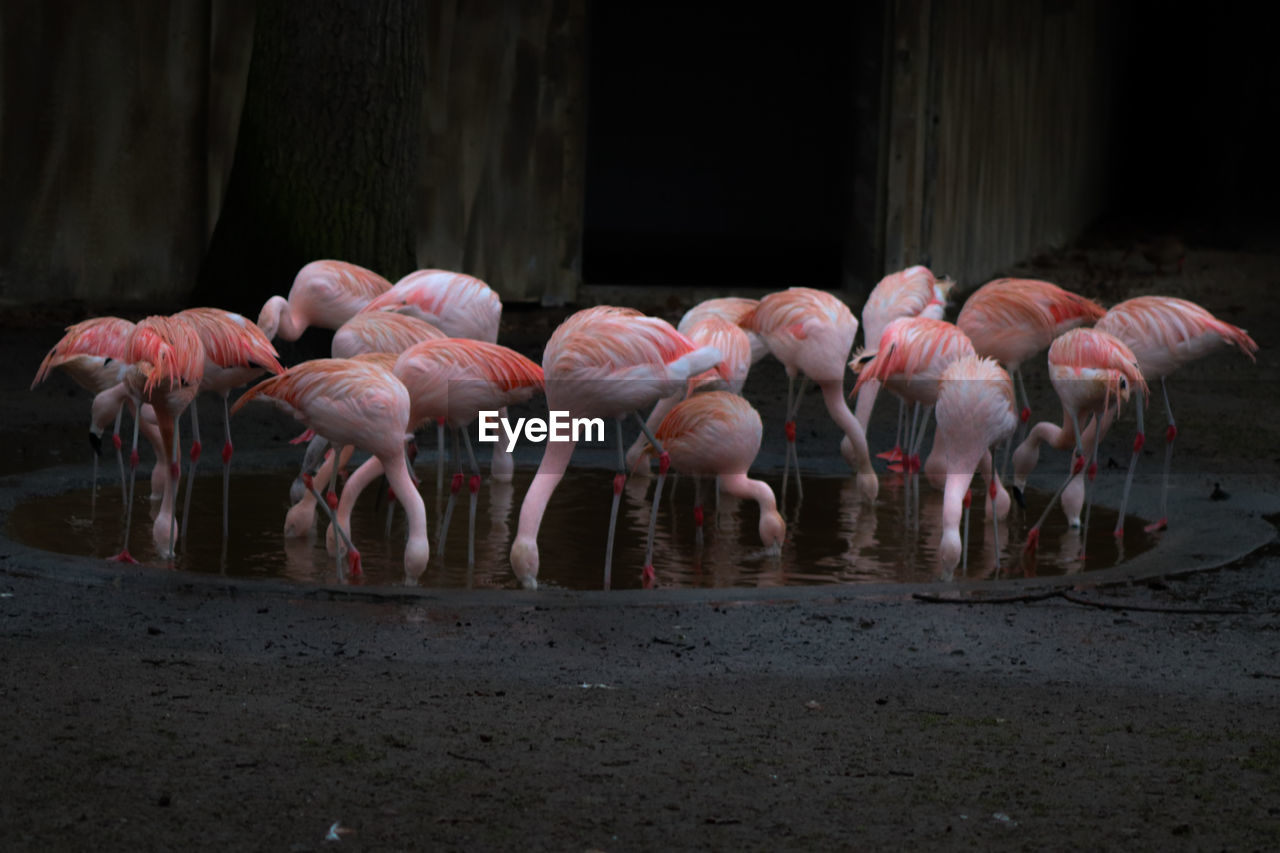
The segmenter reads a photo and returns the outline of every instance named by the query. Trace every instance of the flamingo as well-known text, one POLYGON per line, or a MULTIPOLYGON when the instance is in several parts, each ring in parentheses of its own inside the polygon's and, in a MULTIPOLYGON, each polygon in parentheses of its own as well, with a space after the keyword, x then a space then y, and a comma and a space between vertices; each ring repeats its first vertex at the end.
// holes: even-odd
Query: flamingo
MULTIPOLYGON (((676 394, 658 401, 646 421, 647 428, 652 432, 680 400, 704 390, 724 389, 736 394, 740 394, 748 373, 753 355, 752 338, 757 338, 717 313, 708 312, 700 315, 692 323, 685 323, 676 329, 684 334, 697 346, 714 346, 723 354, 723 360, 711 369, 689 379, 686 387, 676 394)), ((625 459, 627 469, 646 476, 650 473, 648 464, 638 464, 646 444, 643 432, 628 450, 625 459)))
MULTIPOLYGON (((151 500, 162 500, 168 473, 168 464, 165 459, 154 408, 144 403, 140 409, 134 408, 134 401, 125 384, 120 381, 94 396, 91 409, 90 440, 96 451, 100 448, 105 430, 114 423, 116 431, 112 438, 119 456, 121 452, 122 442, 118 434, 119 419, 124 407, 129 407, 133 416, 140 417, 139 431, 152 447, 156 458, 151 477, 151 500)), ((128 483, 122 478, 122 488, 127 499, 128 483)), ((122 360, 121 367, 127 367, 122 360)))
MULTIPOLYGON (((495 410, 526 401, 543 388, 543 370, 536 363, 508 348, 494 343, 458 338, 443 338, 422 342, 403 351, 394 362, 393 372, 408 389, 411 401, 410 430, 433 419, 443 418, 455 433, 455 455, 459 433, 466 439, 467 454, 471 462, 468 567, 474 566, 474 531, 476 502, 480 479, 467 428, 482 410, 495 410)), ((382 471, 381 460, 374 458, 361 465, 349 478, 342 493, 337 512, 338 524, 348 525, 353 506, 361 490, 382 471)), ((437 548, 442 552, 454 498, 461 486, 463 475, 459 472, 455 477, 437 548)))
MULTIPOLYGON (((925 422, 938 398, 940 377, 947 366, 962 357, 975 355, 975 347, 966 334, 956 326, 945 321, 922 316, 899 317, 886 325, 880 337, 878 351, 860 366, 858 378, 853 389, 860 402, 864 399, 862 392, 870 386, 872 406, 880 386, 884 385, 906 402, 915 403, 917 415, 923 405, 925 422)), ((909 473, 919 470, 919 451, 926 424, 920 423, 918 433, 911 435, 903 461, 903 470, 909 473)), ((858 368, 860 359, 856 358, 849 363, 851 367, 858 368)), ((913 433, 917 427, 913 418, 913 433)))
POLYGON ((1106 312, 1096 302, 1048 282, 1030 279, 1001 278, 986 283, 969 296, 958 315, 956 325, 968 335, 979 355, 995 358, 1011 375, 1017 384, 1023 401, 1019 417, 1022 423, 1028 422, 1031 415, 1029 401, 1020 371, 1020 364, 1045 349, 1060 335, 1070 329, 1096 322, 1106 312))
MULTIPOLYGON (((201 342, 205 361, 199 390, 221 396, 224 413, 224 444, 221 454, 223 465, 223 537, 227 538, 229 530, 229 509, 230 465, 234 449, 231 437, 228 399, 231 390, 246 384, 266 372, 281 373, 284 369, 278 360, 276 350, 264 332, 240 314, 216 308, 190 308, 173 315, 173 319, 189 325, 201 342)), ((197 400, 192 399, 190 409, 193 435, 189 456, 190 462, 184 507, 182 536, 186 536, 186 527, 195 472, 202 451, 197 400)))
MULTIPOLYGON (((406 581, 415 580, 425 570, 429 557, 425 506, 410 476, 403 448, 409 436, 410 396, 403 383, 390 372, 376 364, 354 359, 317 359, 294 366, 251 387, 233 404, 233 414, 254 398, 270 398, 336 447, 350 443, 378 458, 409 519, 409 534, 404 560, 406 581)), ((353 575, 360 572, 360 557, 345 529, 338 525, 338 532, 347 544, 347 563, 353 575)))
MULTIPOLYGON (((768 553, 779 554, 786 529, 785 521, 777 511, 774 493, 766 483, 748 477, 748 471, 759 452, 762 434, 760 415, 747 401, 737 394, 721 390, 713 390, 693 395, 673 407, 658 426, 655 436, 670 455, 671 463, 675 470, 696 476, 716 475, 722 489, 735 496, 757 502, 760 512, 759 535, 768 553)), ((700 545, 703 510, 700 502, 695 508, 695 519, 700 545)), ((655 527, 651 523, 648 535, 651 550, 655 527)), ((653 445, 646 445, 644 453, 655 453, 653 445)))
POLYGON ((427 321, 405 314, 379 311, 358 313, 342 325, 335 333, 331 348, 332 358, 350 358, 363 353, 378 352, 398 354, 422 341, 445 338, 447 333, 427 321))
MULTIPOLYGON (((687 336, 695 325, 699 324, 709 317, 718 317, 734 325, 740 325, 741 321, 758 307, 759 300, 741 297, 721 297, 702 301, 685 312, 676 329, 687 336)), ((750 347, 750 365, 754 365, 769 353, 768 346, 760 336, 753 332, 746 332, 750 347)))
MULTIPOLYGON (((940 374, 936 399, 937 429, 932 457, 938 457, 945 472, 943 507, 943 525, 938 554, 943 572, 950 573, 963 561, 967 571, 969 491, 975 471, 981 470, 988 484, 988 505, 997 544, 999 518, 1008 513, 1008 498, 999 501, 998 478, 993 470, 991 446, 1006 439, 1016 428, 1013 385, 1008 373, 993 360, 969 353, 951 362, 940 374), (963 542, 959 531, 962 514, 965 522, 963 542)), ((997 569, 1000 564, 997 545, 997 569)))
MULTIPOLYGON (((620 496, 626 479, 621 436, 621 418, 631 412, 639 420, 638 410, 678 391, 690 378, 722 361, 722 354, 714 347, 697 347, 665 321, 628 308, 598 306, 571 314, 553 333, 544 350, 543 361, 548 409, 568 412, 571 417, 617 417, 619 470, 614 479, 614 493, 605 559, 605 588, 610 585, 612 545, 620 496)), ((567 468, 576 442, 548 442, 538 470, 522 504, 517 533, 509 555, 513 571, 524 587, 536 590, 539 565, 537 537, 546 505, 567 468)), ((659 487, 665 474, 667 459, 659 450, 659 487)), ((645 565, 644 581, 652 579, 652 565, 645 565)))
MULTIPOLYGON (((1258 344, 1243 329, 1218 319, 1201 306, 1187 300, 1163 296, 1141 296, 1122 302, 1112 307, 1096 326, 1128 345, 1135 355, 1143 377, 1149 382, 1160 379, 1167 420, 1166 446, 1159 519, 1148 529, 1159 530, 1167 529, 1167 491, 1173 446, 1177 431, 1167 392, 1166 377, 1183 364, 1203 357, 1224 346, 1234 346, 1255 363, 1258 344)), ((1139 413, 1138 428, 1114 535, 1122 535, 1126 505, 1134 472, 1145 437, 1141 416, 1141 401, 1136 407, 1139 413)))
MULTIPOLYGON (((124 360, 129 366, 123 381, 138 410, 145 402, 154 408, 164 458, 169 468, 160 508, 153 522, 153 538, 158 552, 164 559, 175 556, 176 535, 175 526, 176 499, 179 477, 177 419, 198 393, 205 369, 204 347, 192 326, 173 317, 151 316, 137 323, 127 339, 124 360)), ((136 416, 131 458, 130 488, 123 547, 116 561, 136 562, 128 550, 128 530, 131 523, 134 472, 136 465, 140 418, 136 416)))
MULTIPOLYGON (((395 355, 422 341, 442 338, 446 335, 436 327, 418 318, 391 312, 358 313, 336 330, 331 347, 331 357, 336 358, 350 358, 370 353, 387 353, 395 355)), ((302 471, 291 488, 290 497, 293 504, 286 516, 285 537, 290 538, 304 536, 313 528, 315 503, 311 492, 305 487, 303 478, 309 471, 310 460, 328 445, 325 440, 305 432, 297 441, 310 439, 313 445, 309 447, 302 471)), ((316 474, 322 483, 331 477, 327 461, 316 474)), ((341 449, 339 464, 344 466, 351 453, 351 446, 341 449)), ((387 369, 395 362, 393 356, 387 369)), ((391 520, 389 506, 388 525, 391 520)))
POLYGON ((307 264, 298 272, 287 298, 274 296, 267 300, 260 312, 257 324, 270 341, 278 337, 286 341, 296 341, 309 326, 337 329, 376 296, 390 289, 391 283, 378 274, 357 265, 337 260, 319 260, 307 264))
MULTIPOLYGON (((315 523, 315 508, 322 497, 314 486, 316 482, 330 484, 323 500, 330 513, 336 511, 339 501, 336 490, 339 473, 347 463, 356 449, 352 444, 330 449, 328 440, 309 429, 302 434, 311 436, 298 477, 294 483, 297 494, 291 488, 291 499, 295 501, 286 514, 283 533, 287 540, 308 536, 315 523)), ((394 368, 396 354, 375 352, 352 355, 352 360, 373 364, 390 373, 394 368)), ((390 521, 388 517, 388 537, 390 521)))
MULTIPOLYGON (((884 330, 891 321, 903 317, 926 317, 938 320, 943 320, 949 294, 955 282, 947 278, 938 278, 927 267, 918 265, 887 275, 873 288, 862 310, 862 327, 865 345, 855 356, 855 360, 869 360, 878 350, 884 330)), ((868 427, 878 389, 878 382, 864 385, 858 395, 854 410, 857 418, 865 431, 868 427)), ((905 400, 900 400, 897 438, 893 450, 877 455, 898 462, 902 455, 901 439, 905 413, 905 400)))
MULTIPOLYGON (((1070 526, 1081 526, 1081 542, 1086 541, 1088 512, 1086 507, 1083 524, 1079 513, 1080 503, 1087 503, 1088 489, 1085 479, 1085 465, 1088 458, 1087 479, 1092 482, 1097 470, 1096 458, 1100 441, 1122 405, 1135 390, 1145 398, 1147 386, 1132 350, 1110 334, 1091 328, 1078 328, 1067 331, 1052 343, 1048 356, 1050 380, 1063 406, 1065 433, 1068 421, 1075 442, 1070 472, 1028 534, 1025 550, 1034 551, 1042 524, 1061 495, 1070 526), (1090 448, 1086 451, 1080 424, 1090 418, 1096 422, 1090 432, 1090 448)), ((1030 434, 1015 454, 1015 471, 1029 471, 1028 458, 1033 439, 1030 434)), ((1034 465, 1034 457, 1029 457, 1029 464, 1034 465)))
MULTIPOLYGON (((63 338, 52 347, 39 366, 31 387, 35 388, 45 380, 53 370, 59 370, 67 375, 78 385, 94 394, 96 404, 98 395, 121 382, 127 366, 123 360, 126 340, 135 323, 118 317, 105 316, 89 319, 65 328, 63 338)), ((98 476, 98 459, 101 449, 101 436, 105 426, 97 428, 98 417, 96 413, 91 415, 90 442, 93 448, 93 476, 95 495, 98 476)), ((117 402, 117 408, 109 414, 115 419, 114 441, 121 478, 122 495, 127 496, 119 431, 121 407, 117 402)))
POLYGON ((820 386, 829 415, 844 433, 840 448, 842 456, 856 473, 860 492, 868 500, 874 500, 878 490, 878 481, 870 460, 863 428, 849 409, 843 393, 844 371, 859 324, 846 304, 832 294, 810 288, 794 287, 764 296, 756 309, 740 321, 743 328, 761 335, 773 355, 784 364, 788 377, 788 403, 786 424, 788 465, 784 470, 783 495, 790 463, 795 458, 799 486, 798 458, 795 449, 795 420, 807 381, 812 380, 820 386), (803 377, 798 393, 793 393, 796 375, 803 377))
MULTIPOLYGON (((363 308, 367 312, 394 312, 407 314, 435 325, 451 338, 468 338, 493 343, 497 342, 502 310, 500 298, 483 280, 461 273, 435 269, 425 269, 410 273, 399 280, 388 291, 363 308)), ((514 472, 514 459, 506 451, 492 455, 491 472, 494 479, 500 482, 510 482, 514 472)), ((444 424, 437 421, 437 494, 443 488, 444 424)), ((505 417, 505 409, 499 413, 505 417)))

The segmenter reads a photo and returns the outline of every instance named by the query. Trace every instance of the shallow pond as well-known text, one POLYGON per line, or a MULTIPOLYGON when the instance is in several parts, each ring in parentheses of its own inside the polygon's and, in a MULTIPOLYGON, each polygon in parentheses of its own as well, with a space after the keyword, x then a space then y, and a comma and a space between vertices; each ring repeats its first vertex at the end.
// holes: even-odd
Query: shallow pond
MULTIPOLYGON (((859 502, 852 477, 805 475, 803 502, 796 499, 793 485, 784 513, 789 529, 780 555, 765 554, 759 541, 756 505, 724 496, 717 514, 708 488, 704 543, 696 545, 692 479, 678 477, 664 492, 656 529, 654 562, 658 586, 693 588, 934 581, 940 577, 936 556, 941 524, 941 493, 920 481, 913 489, 901 475, 883 475, 879 500, 872 506, 859 502)), ((319 520, 310 538, 286 539, 282 532, 292 472, 236 473, 232 480, 230 538, 221 536, 221 476, 198 475, 187 535, 175 560, 159 560, 151 541, 151 516, 157 504, 148 500, 146 477, 139 476, 130 542, 133 555, 149 564, 240 578, 276 578, 308 583, 331 583, 340 579, 333 559, 326 552, 319 520)), ((997 547, 1004 576, 1059 575, 1112 566, 1154 545, 1138 518, 1129 518, 1123 543, 1112 537, 1115 513, 1095 506, 1090 520, 1087 561, 1080 561, 1080 531, 1069 529, 1056 507, 1042 530, 1036 566, 1027 566, 1021 552, 1027 528, 1039 515, 1050 495, 1030 491, 1026 511, 1015 507, 1000 527, 998 544, 975 489, 967 572, 957 569, 955 577, 994 577, 997 547)), ((478 496, 475 568, 467 570, 467 497, 464 491, 453 513, 443 554, 435 531, 440 517, 433 470, 419 465, 430 530, 431 562, 418 584, 427 587, 517 588, 507 557, 532 470, 517 470, 514 484, 484 483, 478 496)), ((550 501, 539 537, 541 556, 540 587, 601 589, 612 476, 609 471, 571 468, 550 501)), ((120 550, 123 503, 119 483, 100 485, 96 499, 88 488, 27 500, 10 514, 8 534, 16 540, 44 550, 105 559, 120 550)), ((387 536, 385 487, 365 491, 353 517, 353 539, 362 552, 366 584, 403 584, 404 519, 399 507, 387 536)), ((634 477, 624 491, 613 561, 612 588, 640 588, 653 481, 634 477)), ((764 476, 777 492, 781 475, 764 476)))

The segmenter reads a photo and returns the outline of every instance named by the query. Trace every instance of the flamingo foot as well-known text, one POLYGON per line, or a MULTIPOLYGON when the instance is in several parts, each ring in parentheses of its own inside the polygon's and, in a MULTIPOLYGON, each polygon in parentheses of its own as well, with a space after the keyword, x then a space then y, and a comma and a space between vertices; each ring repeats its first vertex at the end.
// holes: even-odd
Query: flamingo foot
POLYGON ((348 574, 351 577, 361 577, 363 573, 360 553, 356 549, 352 548, 347 552, 348 574))
POLYGON ((895 446, 892 450, 886 451, 876 454, 876 457, 892 462, 896 462, 902 460, 903 454, 901 446, 895 446))
POLYGON ((140 562, 131 555, 127 548, 125 548, 117 555, 106 560, 109 562, 114 562, 127 563, 136 565, 140 562))
POLYGON ((1144 527, 1144 531, 1149 533, 1154 532, 1160 532, 1166 530, 1168 526, 1167 522, 1167 518, 1161 518, 1161 519, 1144 527))
POLYGON ((1027 553, 1034 552, 1037 548, 1040 535, 1040 531, 1039 527, 1033 527, 1028 532, 1026 541, 1023 547, 1023 551, 1027 553))

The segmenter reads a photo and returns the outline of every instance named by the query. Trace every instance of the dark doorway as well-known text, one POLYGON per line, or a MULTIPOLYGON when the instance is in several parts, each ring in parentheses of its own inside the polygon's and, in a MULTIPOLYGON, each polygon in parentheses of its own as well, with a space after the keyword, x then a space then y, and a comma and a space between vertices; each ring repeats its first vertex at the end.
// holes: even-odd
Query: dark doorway
POLYGON ((592 4, 590 31, 588 136, 583 271, 587 284, 630 284, 839 287, 853 201, 854 29, 854 3, 831 6, 819 15, 777 10, 772 14, 747 13, 744 7, 707 7, 684 3, 609 3, 592 4))

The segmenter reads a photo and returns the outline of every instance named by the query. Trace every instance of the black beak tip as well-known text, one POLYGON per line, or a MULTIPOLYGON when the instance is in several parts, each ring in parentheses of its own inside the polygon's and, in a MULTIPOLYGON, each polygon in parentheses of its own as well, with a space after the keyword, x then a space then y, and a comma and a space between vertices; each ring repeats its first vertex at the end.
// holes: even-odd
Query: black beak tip
POLYGON ((93 450, 95 455, 100 456, 101 454, 102 441, 101 437, 91 432, 88 435, 89 442, 93 450))
POLYGON ((1018 505, 1020 509, 1026 509, 1026 505, 1025 498, 1021 489, 1016 486, 1010 486, 1009 490, 1018 505))

